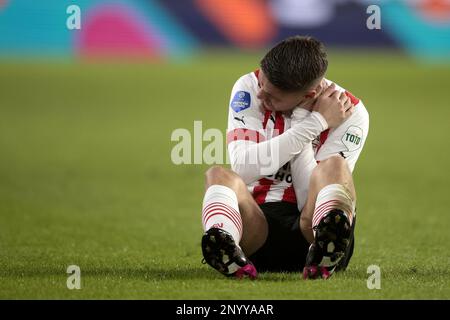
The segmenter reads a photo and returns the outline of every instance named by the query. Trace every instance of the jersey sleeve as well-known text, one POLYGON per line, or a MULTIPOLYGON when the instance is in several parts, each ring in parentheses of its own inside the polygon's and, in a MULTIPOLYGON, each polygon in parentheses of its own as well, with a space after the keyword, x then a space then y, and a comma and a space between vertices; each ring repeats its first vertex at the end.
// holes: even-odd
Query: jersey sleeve
POLYGON ((239 140, 235 137, 233 140, 233 136, 237 136, 243 133, 247 133, 248 140, 253 141, 258 137, 263 138, 263 120, 264 116, 262 110, 261 112, 259 102, 256 96, 257 92, 255 89, 256 83, 254 83, 255 80, 251 74, 249 74, 240 78, 233 87, 230 97, 227 132, 227 138, 232 139, 228 142, 239 140), (257 132, 260 134, 252 136, 251 132, 257 132))
POLYGON ((229 157, 232 170, 239 174, 247 184, 259 179, 258 169, 256 165, 256 160, 252 162, 247 160, 248 154, 255 147, 254 145, 266 140, 263 128, 263 113, 260 109, 258 100, 256 96, 257 92, 254 87, 257 86, 257 80, 250 74, 241 77, 234 85, 230 96, 228 112, 227 138, 227 144, 229 157))
POLYGON ((346 160, 352 173, 357 161, 366 141, 369 129, 369 115, 363 103, 359 100, 355 107, 354 113, 345 122, 335 129, 329 131, 328 136, 323 145, 321 145, 317 152, 316 157, 316 161, 322 161, 334 155, 342 155, 346 160))

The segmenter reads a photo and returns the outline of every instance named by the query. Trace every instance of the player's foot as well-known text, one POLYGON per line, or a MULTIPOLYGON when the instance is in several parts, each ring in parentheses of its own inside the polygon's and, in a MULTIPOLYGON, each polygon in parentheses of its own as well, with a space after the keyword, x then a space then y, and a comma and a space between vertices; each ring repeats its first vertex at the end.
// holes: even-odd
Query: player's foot
POLYGON ((333 272, 338 272, 345 271, 348 265, 353 254, 355 242, 354 232, 356 224, 356 213, 353 217, 353 219, 351 229, 351 233, 349 243, 345 252, 344 256, 337 265, 335 271, 333 272))
POLYGON ((314 243, 310 246, 303 272, 303 279, 315 279, 319 278, 328 279, 333 273, 336 267, 345 254, 346 250, 348 246, 351 234, 351 227, 346 214, 342 211, 338 209, 334 209, 325 216, 315 228, 315 238, 314 243))
POLYGON ((218 228, 212 228, 205 232, 202 238, 202 251, 205 262, 218 271, 227 276, 233 276, 240 278, 247 276, 252 279, 257 278, 257 272, 254 266, 245 256, 243 252, 235 243, 231 235, 227 232, 218 228))

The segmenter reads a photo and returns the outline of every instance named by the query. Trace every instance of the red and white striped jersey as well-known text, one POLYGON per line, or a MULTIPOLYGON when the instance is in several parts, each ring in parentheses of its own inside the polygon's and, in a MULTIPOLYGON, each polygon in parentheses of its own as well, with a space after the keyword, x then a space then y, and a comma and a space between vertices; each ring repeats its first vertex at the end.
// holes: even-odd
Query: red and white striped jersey
MULTIPOLYGON (((235 84, 231 93, 227 133, 227 140, 229 156, 233 159, 233 153, 237 151, 239 144, 253 144, 270 139, 290 128, 291 118, 281 112, 270 111, 263 108, 257 94, 259 89, 258 80, 258 70, 241 77, 235 84)), ((337 128, 324 131, 313 141, 313 145, 316 162, 324 160, 338 153, 345 157, 352 172, 363 147, 368 133, 369 125, 369 117, 366 109, 362 102, 347 91, 336 84, 336 89, 345 92, 356 107, 354 113, 342 124, 337 128)), ((249 190, 258 204, 283 201, 297 203, 292 181, 290 166, 290 161, 270 175, 261 177, 254 181, 246 181, 249 190)), ((326 80, 330 85, 330 80, 326 80)))

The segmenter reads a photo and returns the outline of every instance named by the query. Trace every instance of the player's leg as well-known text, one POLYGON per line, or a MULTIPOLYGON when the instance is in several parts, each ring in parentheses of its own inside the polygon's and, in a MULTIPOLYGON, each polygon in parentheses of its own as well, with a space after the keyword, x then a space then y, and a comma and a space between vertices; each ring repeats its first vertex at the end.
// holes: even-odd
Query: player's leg
MULTIPOLYGON (((240 275, 240 269, 251 263, 245 258, 257 251, 264 243, 267 237, 268 231, 267 223, 263 213, 251 195, 242 179, 233 171, 215 165, 206 172, 206 191, 203 203, 202 221, 205 233, 202 239, 203 254, 206 262, 224 274, 235 274, 240 275)), ((248 268, 244 273, 253 276, 248 268)))
POLYGON ((307 200, 301 214, 300 225, 304 237, 312 244, 314 240, 313 229, 313 217, 315 210, 317 200, 317 196, 322 189, 330 185, 337 184, 341 185, 347 192, 353 202, 356 202, 356 195, 352 175, 344 158, 340 156, 334 156, 319 163, 313 171, 311 175, 307 200))
MULTIPOLYGON (((307 200, 301 214, 300 225, 301 230, 305 238, 312 244, 307 258, 306 267, 311 267, 311 278, 322 272, 322 276, 326 278, 330 274, 326 274, 328 270, 332 271, 344 254, 349 243, 356 199, 356 194, 351 173, 345 160, 340 156, 335 156, 323 161, 314 169, 310 179, 310 187, 307 200), (321 267, 328 267, 328 269, 319 270, 315 270, 321 267)), ((307 273, 306 277, 310 277, 307 273)))

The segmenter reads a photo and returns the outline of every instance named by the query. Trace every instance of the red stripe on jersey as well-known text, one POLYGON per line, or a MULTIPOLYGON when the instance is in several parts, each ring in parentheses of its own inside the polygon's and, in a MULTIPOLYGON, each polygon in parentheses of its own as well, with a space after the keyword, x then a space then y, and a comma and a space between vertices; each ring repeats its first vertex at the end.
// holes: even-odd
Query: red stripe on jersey
POLYGON ((286 188, 283 195, 282 200, 283 201, 293 203, 297 203, 295 192, 293 186, 289 186, 291 187, 286 188))
POLYGON ((284 131, 284 119, 281 112, 276 112, 275 119, 275 125, 274 127, 275 131, 273 137, 274 135, 274 137, 283 133, 284 131))
POLYGON ((360 100, 351 94, 350 92, 346 91, 345 92, 346 96, 349 97, 352 103, 352 104, 356 106, 359 102, 360 100))
POLYGON ((329 129, 328 129, 324 131, 320 134, 319 143, 319 144, 317 148, 316 154, 318 153, 322 145, 324 144, 328 137, 329 131, 329 129))
POLYGON ((270 117, 272 113, 272 111, 266 110, 265 112, 263 124, 263 129, 266 129, 267 123, 270 118, 270 117))
POLYGON ((324 131, 323 131, 320 136, 320 146, 323 145, 328 137, 329 131, 329 129, 328 129, 324 131))
POLYGON ((258 204, 260 204, 264 203, 271 186, 274 182, 273 180, 265 179, 267 178, 263 178, 259 180, 258 179, 259 185, 254 187, 253 192, 253 196, 255 200, 258 204))
POLYGON ((241 128, 237 128, 227 133, 227 144, 228 144, 233 141, 242 140, 252 141, 258 143, 266 140, 264 136, 257 131, 249 129, 241 128))

